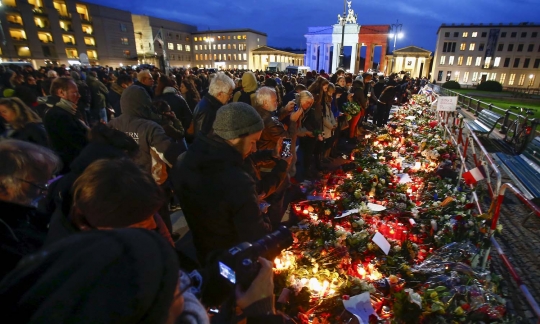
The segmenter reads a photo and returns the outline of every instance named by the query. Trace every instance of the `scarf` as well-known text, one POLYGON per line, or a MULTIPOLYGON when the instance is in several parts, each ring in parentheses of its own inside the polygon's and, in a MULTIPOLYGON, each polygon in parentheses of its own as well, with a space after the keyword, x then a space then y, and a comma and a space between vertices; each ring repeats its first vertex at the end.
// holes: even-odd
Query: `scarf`
POLYGON ((55 105, 56 106, 68 112, 73 115, 76 115, 77 111, 77 105, 65 99, 61 98, 60 99, 55 105))

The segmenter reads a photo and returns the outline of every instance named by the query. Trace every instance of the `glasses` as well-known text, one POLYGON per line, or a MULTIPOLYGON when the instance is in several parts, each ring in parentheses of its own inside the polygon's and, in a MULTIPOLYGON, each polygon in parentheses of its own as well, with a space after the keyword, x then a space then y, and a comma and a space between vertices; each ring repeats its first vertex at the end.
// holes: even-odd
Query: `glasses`
POLYGON ((47 192, 47 191, 49 187, 49 183, 41 184, 37 184, 33 182, 20 178, 15 178, 18 180, 22 182, 26 183, 40 191, 39 194, 43 194, 43 193, 47 192))

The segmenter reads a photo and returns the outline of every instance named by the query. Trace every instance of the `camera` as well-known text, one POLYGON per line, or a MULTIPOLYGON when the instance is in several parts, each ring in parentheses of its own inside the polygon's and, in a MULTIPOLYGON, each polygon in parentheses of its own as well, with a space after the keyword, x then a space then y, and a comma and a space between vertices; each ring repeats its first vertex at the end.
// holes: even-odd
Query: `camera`
POLYGON ((298 111, 298 110, 300 106, 300 95, 299 93, 295 93, 295 103, 294 110, 295 112, 298 111))
POLYGON ((280 254, 282 250, 287 248, 292 245, 293 241, 292 233, 286 227, 282 226, 276 231, 252 243, 245 242, 235 246, 213 258, 202 272, 202 278, 203 280, 201 294, 202 303, 209 307, 217 307, 224 303, 227 299, 234 296, 236 286, 239 286, 242 291, 247 290, 257 275, 260 269, 260 265, 257 260, 259 256, 272 260, 280 254))
POLYGON ((290 157, 292 153, 291 152, 292 139, 290 138, 284 138, 282 143, 281 152, 281 156, 282 158, 286 158, 290 157))

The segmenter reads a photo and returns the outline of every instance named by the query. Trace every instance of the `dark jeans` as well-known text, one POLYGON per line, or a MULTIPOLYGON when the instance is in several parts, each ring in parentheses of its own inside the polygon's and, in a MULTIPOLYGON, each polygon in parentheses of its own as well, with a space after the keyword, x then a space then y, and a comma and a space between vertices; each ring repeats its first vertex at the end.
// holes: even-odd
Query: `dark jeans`
POLYGON ((388 104, 378 103, 373 122, 379 127, 386 125, 388 120, 391 106, 391 104, 388 104))
POLYGON ((320 155, 322 151, 323 147, 323 142, 314 137, 306 137, 308 136, 300 138, 300 147, 303 153, 303 165, 305 176, 310 172, 311 166, 314 160, 316 168, 320 168, 320 155))

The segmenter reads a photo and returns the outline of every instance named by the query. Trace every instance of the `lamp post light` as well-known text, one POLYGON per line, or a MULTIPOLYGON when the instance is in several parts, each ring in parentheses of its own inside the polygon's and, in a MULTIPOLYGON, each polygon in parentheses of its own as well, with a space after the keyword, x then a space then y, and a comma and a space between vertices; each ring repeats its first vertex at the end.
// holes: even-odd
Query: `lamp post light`
POLYGON ((340 50, 339 59, 339 66, 340 68, 344 68, 344 37, 346 21, 347 14, 346 9, 346 0, 344 0, 344 8, 343 15, 340 19, 340 23, 342 27, 342 34, 340 50))
POLYGON ((208 37, 206 40, 206 41, 209 45, 210 54, 211 68, 213 68, 214 67, 212 54, 212 43, 214 42, 214 38, 212 37, 208 37))
POLYGON ((395 51, 397 38, 402 38, 404 35, 402 31, 402 29, 403 25, 398 23, 398 19, 396 22, 396 24, 391 24, 391 31, 389 35, 390 38, 394 38, 393 48, 393 52, 395 51))
POLYGON ((389 38, 394 38, 393 48, 392 55, 392 66, 390 72, 391 74, 393 71, 395 60, 394 53, 396 46, 397 38, 402 38, 403 36, 402 29, 403 25, 398 23, 398 20, 396 20, 396 24, 392 24, 390 25, 391 29, 389 34, 389 38))

